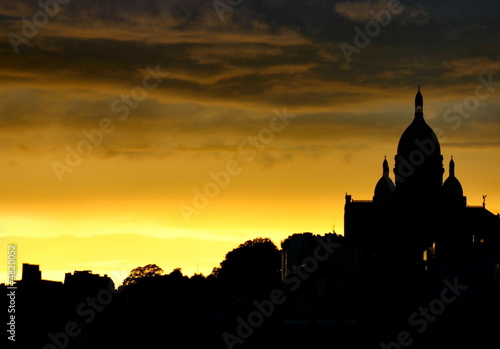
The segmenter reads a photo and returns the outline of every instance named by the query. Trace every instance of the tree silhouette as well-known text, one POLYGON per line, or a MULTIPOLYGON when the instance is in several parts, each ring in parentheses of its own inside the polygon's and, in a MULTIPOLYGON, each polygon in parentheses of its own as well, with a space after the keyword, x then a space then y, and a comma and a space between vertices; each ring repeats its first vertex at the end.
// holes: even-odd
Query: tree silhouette
POLYGON ((182 273, 182 268, 181 268, 177 267, 179 268, 174 268, 170 274, 168 274, 168 276, 174 279, 180 279, 184 278, 184 275, 182 273))
POLYGON ((190 279, 195 280, 205 280, 206 278, 203 273, 194 273, 190 278, 190 279))
POLYGON ((149 264, 143 267, 138 267, 132 270, 127 278, 124 279, 122 286, 126 286, 135 284, 141 279, 154 277, 163 275, 163 270, 155 264, 149 264))
POLYGON ((256 238, 247 241, 226 254, 225 260, 220 263, 220 267, 216 267, 212 272, 213 277, 224 282, 237 298, 243 298, 249 300, 260 296, 266 292, 278 282, 280 278, 280 267, 281 259, 279 250, 273 242, 267 238, 256 238))

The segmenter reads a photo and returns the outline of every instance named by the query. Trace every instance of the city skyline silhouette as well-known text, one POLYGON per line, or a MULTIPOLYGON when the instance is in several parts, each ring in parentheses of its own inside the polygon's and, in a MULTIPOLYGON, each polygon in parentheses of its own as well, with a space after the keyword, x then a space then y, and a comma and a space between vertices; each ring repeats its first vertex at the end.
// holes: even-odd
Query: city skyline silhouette
POLYGON ((478 320, 496 311, 500 198, 500 65, 498 48, 500 4, 490 0, 469 2, 417 0, 233 1, 227 0, 145 1, 117 0, 100 1, 20 0, 14 4, 0 4, 0 125, 2 157, 0 161, 0 234, 6 262, 0 264, 0 283, 6 295, 8 317, 18 310, 16 326, 21 347, 43 348, 106 346, 140 347, 141 342, 153 346, 162 334, 188 338, 185 346, 259 347, 268 337, 270 347, 318 347, 324 342, 335 342, 340 347, 427 347, 433 338, 459 346, 495 347, 494 321, 478 320), (148 306, 141 310, 140 302, 146 293, 148 306), (195 337, 189 327, 203 332, 195 337))
POLYGON ((440 346, 451 342, 456 347, 489 348, 500 344, 500 337, 493 329, 496 323, 491 317, 500 307, 500 215, 491 213, 485 206, 469 206, 462 187, 455 174, 455 161, 450 159, 447 179, 443 181, 443 158, 437 136, 424 119, 424 100, 419 86, 415 99, 415 118, 400 137, 394 167, 395 185, 390 178, 388 161, 384 158, 382 176, 375 185, 373 200, 355 200, 345 194, 345 236, 334 233, 315 235, 309 232, 291 235, 281 243, 281 250, 269 238, 256 238, 247 241, 230 251, 210 275, 195 274, 189 278, 177 267, 167 274, 154 263, 134 268, 121 284, 116 286, 111 278, 85 270, 66 273, 64 283, 42 279, 39 265, 23 263, 22 279, 2 286, 9 296, 9 340, 27 346, 60 347, 106 347, 113 343, 134 348, 152 345, 165 333, 179 340, 197 332, 202 335, 183 340, 190 345, 200 345, 216 348, 255 348, 263 345, 303 347, 317 347, 326 340, 334 340, 339 348, 358 346, 389 348, 427 348, 433 343, 440 346), (36 319, 50 311, 44 300, 52 297, 55 310, 42 328, 36 319), (117 341, 117 335, 125 328, 129 329, 127 336, 117 341), (75 309, 77 320, 63 309, 75 309), (30 338, 29 331, 38 334, 30 338))

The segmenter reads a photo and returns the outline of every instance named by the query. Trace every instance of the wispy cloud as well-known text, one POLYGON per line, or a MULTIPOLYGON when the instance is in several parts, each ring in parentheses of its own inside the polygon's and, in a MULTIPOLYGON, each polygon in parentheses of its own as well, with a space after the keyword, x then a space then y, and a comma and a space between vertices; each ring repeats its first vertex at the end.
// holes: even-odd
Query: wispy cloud
POLYGON ((473 77, 483 75, 487 75, 492 74, 500 76, 500 61, 497 59, 493 59, 489 57, 479 56, 474 57, 468 57, 455 59, 443 62, 443 67, 448 70, 444 75, 444 77, 454 78, 461 77, 473 77))
POLYGON ((366 22, 374 19, 372 12, 374 11, 378 11, 387 9, 388 0, 366 0, 362 1, 348 1, 336 3, 334 8, 335 12, 353 21, 360 22, 366 22))
MULTIPOLYGON (((362 0, 360 1, 351 1, 339 2, 334 5, 335 12, 352 21, 359 22, 367 22, 375 20, 374 13, 379 13, 382 11, 387 11, 388 9, 397 8, 402 10, 401 15, 399 12, 396 20, 407 24, 410 23, 417 23, 421 24, 427 22, 429 18, 429 14, 422 5, 402 1, 382 0, 362 0)), ((392 20, 393 16, 389 14, 392 20)))

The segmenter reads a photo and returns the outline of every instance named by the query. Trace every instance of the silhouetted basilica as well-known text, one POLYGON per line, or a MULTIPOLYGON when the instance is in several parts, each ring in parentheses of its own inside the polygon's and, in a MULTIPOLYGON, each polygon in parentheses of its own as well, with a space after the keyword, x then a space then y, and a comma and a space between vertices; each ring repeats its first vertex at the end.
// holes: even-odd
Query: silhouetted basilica
POLYGON ((486 209, 484 204, 480 206, 468 206, 460 181, 456 178, 455 163, 452 156, 449 162, 448 177, 443 183, 444 168, 443 157, 437 136, 424 119, 423 97, 419 88, 415 98, 415 114, 412 122, 403 133, 398 144, 394 168, 395 184, 390 177, 389 162, 385 158, 382 165, 382 175, 375 187, 373 200, 353 200, 350 195, 346 195, 345 212, 345 237, 358 241, 381 241, 396 248, 402 255, 393 257, 429 272, 453 274, 461 278, 463 282, 471 282, 481 275, 490 281, 497 276, 498 271, 499 255, 497 250, 500 233, 500 218, 486 209))
POLYGON ((307 285, 295 292, 289 317, 299 314, 307 317, 302 327, 295 325, 289 333, 302 333, 307 337, 306 325, 316 329, 318 333, 329 333, 338 340, 343 337, 348 347, 354 343, 356 347, 400 348, 404 347, 421 348, 449 347, 458 348, 491 348, 500 346, 500 339, 495 328, 500 321, 490 320, 500 309, 500 217, 487 210, 485 206, 468 206, 461 184, 456 176, 455 161, 450 157, 446 181, 442 154, 437 136, 424 119, 423 98, 419 88, 415 100, 415 117, 400 137, 393 170, 395 181, 391 180, 389 162, 384 158, 380 178, 375 185, 373 200, 355 200, 346 193, 344 237, 335 234, 317 235, 310 233, 294 234, 281 243, 283 280, 291 280, 299 274, 298 266, 315 272, 306 275, 307 285), (318 255, 315 250, 321 239, 337 246, 327 261, 314 263, 318 255), (324 323, 335 323, 334 330, 320 329, 324 323), (447 298, 451 291, 455 297, 447 298))

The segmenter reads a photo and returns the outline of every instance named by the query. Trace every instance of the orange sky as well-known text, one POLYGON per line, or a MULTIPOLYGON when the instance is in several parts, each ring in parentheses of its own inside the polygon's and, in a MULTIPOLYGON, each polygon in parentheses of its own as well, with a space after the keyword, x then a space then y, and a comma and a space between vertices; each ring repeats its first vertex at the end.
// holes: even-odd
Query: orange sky
MULTIPOLYGON (((0 29, 5 33, 0 40, 0 125, 2 157, 0 161, 0 234, 3 251, 10 242, 18 244, 18 268, 23 263, 40 264, 44 279, 63 280, 65 272, 86 269, 109 275, 118 283, 135 267, 155 262, 167 272, 179 266, 188 276, 198 271, 207 274, 224 259, 224 254, 246 240, 261 236, 271 238, 277 245, 289 235, 306 231, 322 234, 334 229, 342 234, 344 196, 347 191, 355 199, 371 199, 385 155, 392 165, 399 137, 413 119, 413 103, 417 85, 421 83, 427 124, 442 133, 441 142, 446 171, 452 154, 456 163, 456 174, 471 205, 480 205, 486 193, 488 210, 500 213, 500 68, 498 46, 497 4, 466 11, 446 0, 439 4, 402 2, 402 11, 348 63, 341 49, 342 41, 354 45, 355 30, 373 19, 370 11, 384 11, 386 1, 324 2, 310 1, 285 5, 284 1, 267 1, 263 8, 247 2, 226 13, 222 22, 209 1, 105 2, 89 0, 63 5, 36 34, 17 45, 17 54, 7 33, 23 35, 23 15, 31 20, 38 7, 27 0, 0 6, 0 29), (208 185, 212 198, 193 203, 197 190, 204 191, 208 185), (67 154, 75 149, 82 153, 81 159, 67 154), (482 79, 491 80, 489 86, 479 88, 482 79)), ((6 281, 6 263, 0 265, 0 282, 6 281)))

